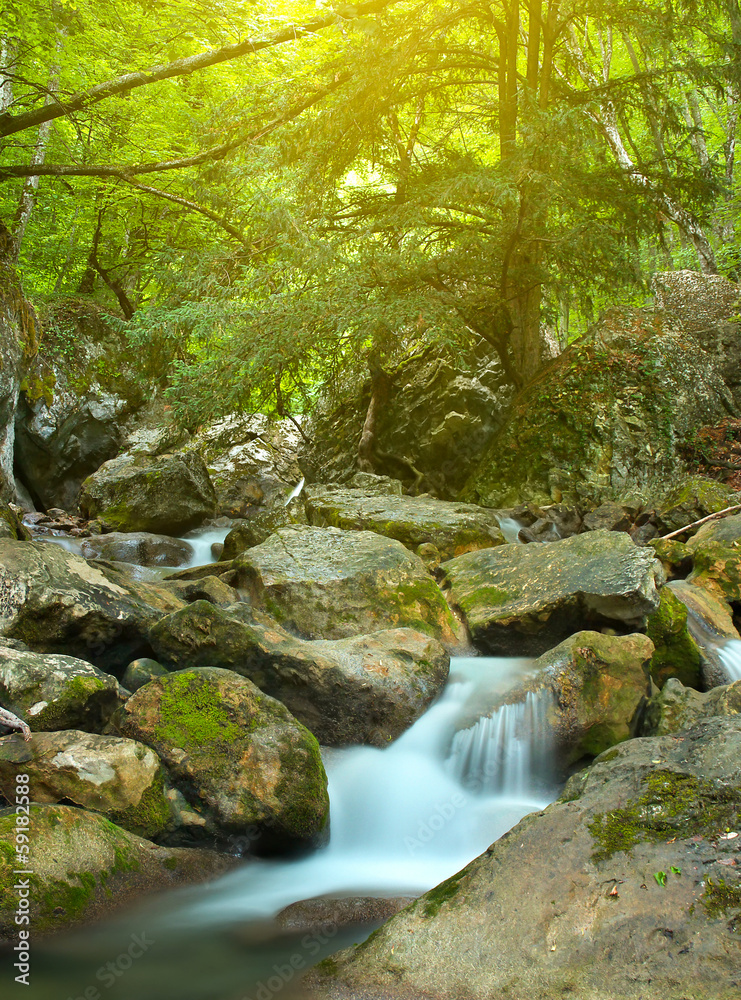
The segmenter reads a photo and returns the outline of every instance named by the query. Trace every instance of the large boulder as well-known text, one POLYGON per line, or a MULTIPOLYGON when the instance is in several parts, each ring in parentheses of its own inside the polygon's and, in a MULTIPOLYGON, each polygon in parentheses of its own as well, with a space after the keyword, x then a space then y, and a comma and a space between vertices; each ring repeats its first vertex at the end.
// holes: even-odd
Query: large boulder
POLYGON ((0 638, 0 704, 21 717, 37 732, 80 728, 99 733, 124 699, 124 694, 115 677, 105 673, 86 661, 69 656, 50 654, 46 655, 5 646, 0 638))
MULTIPOLYGON (((28 369, 29 359, 37 349, 41 331, 35 314, 24 297, 16 276, 7 263, 0 258, 0 501, 16 500, 16 492, 14 466, 15 418, 22 382, 28 369)), ((3 227, 0 240, 4 240, 8 234, 3 227)))
POLYGON ((214 666, 232 670, 252 680, 261 690, 282 702, 324 745, 370 744, 383 747, 406 730, 425 710, 442 689, 448 676, 449 656, 436 640, 407 628, 391 629, 341 640, 303 641, 242 605, 224 611, 202 601, 159 621, 150 632, 151 644, 161 662, 175 668, 214 666))
POLYGON ((467 552, 503 544, 504 540, 495 511, 464 504, 419 497, 369 494, 360 489, 342 488, 327 486, 313 486, 306 489, 306 512, 310 524, 317 526, 332 526, 346 530, 368 530, 397 540, 413 551, 421 544, 429 543, 434 544, 444 560, 467 552))
POLYGON ((399 542, 368 531, 344 531, 332 528, 294 526, 281 529, 262 544, 252 548, 236 558, 233 564, 239 571, 241 586, 247 591, 254 606, 268 613, 286 628, 308 639, 341 639, 386 628, 409 627, 437 639, 447 646, 456 646, 461 640, 461 628, 454 618, 442 594, 419 557, 410 552, 399 542))
POLYGON ((696 474, 679 475, 676 482, 657 500, 655 517, 662 533, 672 533, 710 515, 741 503, 741 493, 726 485, 715 480, 696 474))
POLYGON ((146 532, 114 532, 83 539, 81 543, 81 553, 87 559, 101 559, 134 564, 141 566, 170 566, 175 567, 187 565, 193 557, 193 550, 187 541, 164 535, 159 535, 146 532))
MULTIPOLYGON (((503 425, 513 393, 499 362, 484 352, 473 353, 466 359, 438 347, 406 359, 388 372, 388 392, 378 415, 374 471, 399 479, 418 492, 421 488, 447 499, 455 499, 477 459, 503 425)), ((347 482, 356 470, 358 446, 371 394, 371 378, 364 383, 342 381, 330 396, 324 399, 308 428, 309 443, 305 447, 300 460, 310 482, 347 482)))
POLYGON ((121 456, 105 463, 83 482, 79 502, 84 516, 99 519, 109 531, 142 531, 178 535, 198 526, 215 512, 216 496, 203 461, 195 451, 158 456, 121 456))
POLYGON ((719 652, 729 639, 738 641, 741 637, 734 624, 732 610, 723 598, 713 587, 707 588, 682 580, 675 580, 666 586, 687 609, 687 629, 700 652, 700 686, 705 690, 728 683, 731 678, 719 652))
POLYGON ((713 360, 679 324, 651 311, 614 309, 538 374, 515 398, 507 425, 483 455, 460 496, 466 501, 504 508, 522 501, 602 501, 663 492, 684 467, 679 449, 693 437, 697 427, 716 422, 733 411, 733 401, 713 360))
POLYGON ((132 740, 72 731, 36 733, 28 743, 16 736, 0 737, 0 791, 10 803, 14 800, 14 787, 18 773, 27 774, 31 801, 42 804, 61 803, 78 806, 103 814, 113 822, 131 832, 150 839, 160 837, 173 826, 172 810, 166 795, 166 774, 159 759, 152 749, 132 740))
POLYGON ((685 329, 696 338, 706 352, 714 358, 726 383, 733 393, 737 406, 741 407, 741 324, 739 320, 741 289, 738 285, 719 275, 707 275, 689 270, 656 273, 651 282, 657 306, 678 318, 685 329))
POLYGON ((117 826, 100 814, 67 805, 31 805, 30 812, 32 874, 28 876, 28 907, 20 903, 19 885, 24 877, 16 872, 23 867, 16 858, 18 820, 14 808, 0 809, 0 939, 18 944, 19 926, 14 920, 20 904, 27 915, 32 935, 40 937, 65 928, 98 920, 146 895, 217 877, 234 866, 234 858, 213 851, 160 847, 117 826))
POLYGON ((654 682, 660 689, 669 678, 678 678, 683 684, 695 687, 700 687, 702 657, 698 645, 690 633, 688 625, 688 608, 669 587, 663 587, 660 592, 661 603, 658 609, 648 617, 646 632, 656 648, 651 661, 651 675, 654 682))
POLYGON ((741 888, 736 871, 737 842, 725 830, 737 831, 741 796, 741 719, 712 719, 684 733, 682 741, 670 736, 629 741, 607 751, 589 769, 571 779, 562 798, 542 812, 531 814, 468 866, 398 914, 361 945, 338 954, 318 967, 307 984, 316 998, 352 996, 373 1000, 389 997, 455 997, 465 1000, 510 996, 523 1000, 561 1000, 566 995, 597 1000, 681 1000, 731 1000, 738 995, 738 936, 741 925, 741 888))
POLYGON ((131 696, 114 719, 115 728, 123 735, 146 744, 156 750, 188 800, 210 820, 212 832, 227 834, 254 833, 254 840, 274 849, 315 842, 327 825, 329 808, 326 778, 316 739, 278 701, 263 694, 251 681, 228 670, 208 667, 181 671, 154 679, 131 696))
POLYGON ((259 511, 248 519, 238 521, 225 538, 220 561, 228 561, 247 549, 263 543, 278 529, 295 524, 308 524, 303 501, 297 498, 287 504, 270 507, 259 511))
POLYGON ((597 530, 554 542, 548 545, 507 545, 465 554, 442 564, 452 604, 462 610, 476 646, 492 655, 539 655, 578 630, 596 625, 641 628, 660 603, 658 588, 663 581, 663 571, 651 548, 637 548, 626 533, 597 530))
POLYGON ((0 635, 20 640, 39 652, 56 652, 80 657, 108 670, 122 669, 133 659, 148 652, 147 633, 157 619, 183 606, 179 599, 155 587, 130 581, 122 574, 117 575, 114 581, 84 559, 55 545, 0 539, 0 635))
POLYGON ((718 686, 704 693, 685 686, 677 678, 670 678, 661 690, 650 699, 644 711, 641 728, 641 735, 649 736, 676 733, 690 728, 698 722, 711 716, 726 715, 738 715, 741 711, 741 679, 729 685, 718 686))

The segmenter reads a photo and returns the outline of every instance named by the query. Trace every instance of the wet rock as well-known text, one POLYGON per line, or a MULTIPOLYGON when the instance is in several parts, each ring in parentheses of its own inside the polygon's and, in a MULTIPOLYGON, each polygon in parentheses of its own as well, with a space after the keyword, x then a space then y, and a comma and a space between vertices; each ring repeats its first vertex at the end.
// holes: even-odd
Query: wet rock
POLYGON ((482 650, 492 655, 539 655, 578 630, 592 625, 643 626, 647 616, 659 607, 658 587, 664 581, 661 567, 651 550, 636 547, 626 534, 599 530, 578 535, 544 546, 505 546, 465 554, 442 565, 452 601, 464 614, 474 642, 482 650))
POLYGON ((741 549, 723 544, 716 541, 704 541, 696 546, 693 551, 693 570, 687 579, 691 583, 706 590, 718 598, 733 604, 741 601, 741 549))
POLYGON ((27 774, 31 801, 42 804, 61 803, 78 806, 102 814, 121 827, 140 836, 157 839, 174 826, 173 815, 166 793, 166 774, 157 755, 149 748, 132 740, 72 731, 35 733, 29 743, 15 737, 0 738, 0 792, 12 803, 18 773, 27 774))
POLYGON ((238 592, 217 576, 209 575, 193 581, 185 580, 167 580, 160 585, 182 601, 188 603, 204 600, 221 607, 226 607, 233 604, 240 599, 238 592))
POLYGON ((296 499, 286 506, 282 505, 258 512, 251 518, 236 525, 225 538, 223 550, 218 558, 222 561, 228 561, 250 548, 265 542, 279 528, 297 524, 308 524, 303 502, 296 499))
POLYGON ((697 549, 708 543, 715 543, 733 548, 741 545, 741 512, 713 520, 699 527, 694 534, 687 542, 687 548, 690 553, 694 553, 697 549))
POLYGON ((17 540, 29 541, 32 538, 30 532, 12 508, 0 499, 0 538, 7 538, 17 540))
POLYGON ((203 460, 194 452, 154 456, 122 456, 105 463, 83 482, 79 501, 82 512, 87 518, 99 518, 109 531, 148 532, 178 535, 198 526, 215 512, 216 496, 203 460))
POLYGON ((651 661, 651 678, 660 689, 669 678, 678 678, 683 684, 693 687, 699 687, 701 682, 701 656, 699 648, 689 632, 687 608, 670 588, 665 587, 660 590, 661 603, 658 609, 648 618, 646 632, 656 648, 651 661))
POLYGON ((279 530, 264 543, 249 550, 235 559, 233 564, 240 576, 239 585, 248 593, 254 607, 266 611, 288 630, 308 639, 339 639, 392 627, 408 627, 434 637, 448 647, 461 644, 461 631, 441 593, 420 559, 399 542, 368 531, 342 531, 337 529, 295 526, 279 530))
POLYGON ((174 781, 195 808, 210 819, 213 832, 244 834, 253 830, 266 848, 277 849, 315 842, 327 824, 329 808, 327 781, 316 740, 278 701, 263 694, 252 682, 228 670, 209 667, 182 671, 155 679, 132 695, 113 720, 119 733, 151 746, 163 760, 174 781))
POLYGON ((698 426, 714 423, 733 411, 733 401, 713 362, 691 335, 662 315, 649 311, 612 309, 582 337, 549 364, 515 398, 506 427, 479 457, 478 468, 471 474, 460 495, 466 501, 494 507, 508 507, 524 501, 577 503, 581 500, 622 502, 631 495, 663 492, 684 468, 679 446, 690 439, 698 426))
POLYGON ((687 623, 689 632, 699 648, 701 685, 705 690, 727 683, 730 679, 727 668, 719 654, 719 650, 729 638, 737 640, 741 637, 734 626, 732 612, 728 604, 714 593, 704 588, 695 586, 687 581, 674 581, 667 585, 670 590, 686 607, 688 611, 687 623))
POLYGON ((467 552, 503 544, 504 539, 498 525, 497 512, 469 505, 409 496, 366 494, 361 490, 320 486, 306 487, 306 511, 309 523, 321 527, 332 526, 345 530, 368 530, 397 540, 413 551, 426 542, 434 544, 445 559, 467 552))
POLYGON ((135 564, 142 566, 167 566, 177 567, 187 565, 194 553, 188 542, 177 538, 145 532, 114 532, 85 539, 81 544, 82 555, 88 559, 102 559, 135 564))
POLYGON ((650 736, 657 735, 661 736, 682 731, 691 728, 699 721, 713 716, 728 715, 738 715, 741 711, 741 680, 729 685, 718 686, 704 693, 685 686, 677 678, 670 678, 663 689, 652 697, 647 704, 642 721, 641 735, 650 736))
POLYGON ((282 702, 324 745, 339 746, 365 743, 383 747, 403 733, 425 710, 442 689, 448 676, 449 656, 436 640, 410 629, 393 629, 336 641, 302 641, 243 605, 225 611, 200 603, 161 620, 151 631, 151 643, 160 659, 172 668, 210 665, 233 670, 251 679, 261 690, 282 702))
POLYGON ((80 657, 108 670, 123 669, 135 656, 148 654, 147 635, 150 626, 159 618, 183 606, 178 599, 154 587, 132 581, 122 574, 104 575, 98 567, 56 545, 0 540, 0 635, 21 640, 38 652, 67 654, 80 657))
POLYGON ((169 672, 162 664, 151 658, 143 657, 135 660, 128 664, 123 674, 122 683, 123 687, 130 692, 134 692, 152 680, 169 672))
POLYGON ((379 924, 389 919, 414 900, 414 896, 386 897, 347 897, 339 898, 319 897, 294 903, 279 912, 276 917, 277 924, 286 931, 304 933, 319 929, 328 925, 334 928, 379 924))
POLYGON ((94 732, 100 732, 123 699, 123 693, 114 677, 99 670, 88 662, 65 655, 47 655, 5 647, 0 638, 0 703, 23 718, 35 732, 82 728, 94 732))
POLYGON ((667 580, 682 579, 687 577, 692 568, 692 554, 690 549, 683 543, 675 539, 658 538, 649 541, 648 545, 653 549, 662 564, 667 580))
MULTIPOLYGON (((31 805, 30 824, 33 834, 33 875, 30 886, 29 922, 37 938, 70 927, 99 920, 139 898, 154 893, 217 877, 234 867, 234 858, 211 851, 160 847, 113 824, 102 815, 67 805, 31 805)), ((15 875, 16 817, 14 810, 7 808, 0 812, 0 939, 18 943, 18 926, 14 923, 18 897, 12 887, 19 877, 15 875)))
POLYGON ((681 478, 680 482, 664 494, 657 505, 656 516, 661 532, 665 534, 676 531, 703 518, 741 502, 741 493, 717 481, 697 475, 686 475, 681 478))
POLYGON ((685 733, 683 741, 668 737, 628 741, 604 753, 589 769, 572 778, 561 800, 540 813, 533 813, 468 866, 405 909, 360 946, 341 952, 315 969, 306 983, 314 997, 360 996, 377 1000, 390 995, 483 998, 508 995, 553 1000, 569 994, 591 1000, 693 998, 697 1000, 730 1000, 737 993, 740 890, 734 865, 738 841, 721 839, 727 828, 735 830, 741 799, 741 720, 712 719, 685 733))
POLYGON ((632 520, 624 507, 612 501, 608 501, 602 504, 584 516, 583 522, 584 530, 590 531, 595 530, 629 531, 632 525, 632 520))

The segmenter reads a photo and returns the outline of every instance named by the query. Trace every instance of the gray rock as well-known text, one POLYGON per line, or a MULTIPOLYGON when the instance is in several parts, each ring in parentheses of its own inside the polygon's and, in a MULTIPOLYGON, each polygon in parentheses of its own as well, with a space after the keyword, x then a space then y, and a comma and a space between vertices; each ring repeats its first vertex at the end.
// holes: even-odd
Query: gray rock
POLYGON ((613 309, 547 367, 515 397, 507 425, 479 457, 478 466, 466 483, 460 499, 488 506, 507 507, 526 501, 600 502, 650 496, 665 490, 685 468, 681 446, 691 441, 698 426, 713 424, 734 411, 733 400, 712 358, 704 353, 698 342, 677 323, 651 311, 613 309))
POLYGON ((240 576, 239 584, 249 595, 253 606, 267 612, 286 628, 306 638, 341 639, 386 628, 409 627, 436 638, 449 647, 461 643, 462 633, 443 596, 418 556, 411 553, 399 542, 368 531, 343 531, 333 528, 293 526, 281 529, 263 543, 238 556, 233 563, 240 576))
POLYGON ((421 715, 445 685, 450 659, 442 646, 432 638, 404 627, 336 641, 302 641, 243 605, 224 611, 201 602, 161 620, 151 629, 150 640, 159 658, 173 669, 210 665, 233 670, 249 678, 263 691, 282 702, 325 746, 368 744, 384 747, 408 728, 421 715))
POLYGON ((561 1000, 565 995, 600 1000, 681 1000, 732 1000, 738 993, 738 935, 741 904, 735 866, 738 840, 721 840, 727 827, 735 831, 741 802, 741 719, 712 719, 685 733, 682 741, 671 737, 631 740, 606 752, 586 771, 571 779, 562 799, 543 812, 531 814, 468 866, 402 911, 361 946, 345 950, 317 968, 305 984, 316 998, 463 997, 473 1000, 511 995, 519 1000, 561 1000))
MULTIPOLYGON (((114 825, 101 814, 66 805, 31 805, 30 824, 33 831, 33 874, 30 891, 30 925, 38 938, 60 930, 99 920, 147 895, 217 877, 235 866, 234 858, 213 851, 160 847, 114 825)), ((18 877, 7 867, 0 876, 0 939, 18 944, 18 926, 14 923, 18 898, 12 887, 18 877)), ((5 858, 16 846, 16 811, 0 808, 0 849, 5 858)))
POLYGON ((741 542, 741 512, 710 521, 698 528, 695 534, 686 543, 688 551, 694 552, 700 547, 709 542, 719 543, 726 546, 735 547, 741 542))
POLYGON ((102 672, 90 663, 70 656, 50 655, 21 651, 3 646, 0 638, 0 702, 7 708, 22 717, 34 731, 48 731, 82 728, 99 733, 125 697, 115 677, 102 672))
POLYGON ((219 561, 229 561, 242 552, 265 541, 279 528, 297 524, 305 525, 308 523, 303 501, 296 499, 285 505, 281 505, 259 511, 250 518, 239 523, 227 534, 219 561))
POLYGON ((174 781, 196 809, 209 818, 213 833, 242 834, 254 833, 255 842, 263 841, 271 850, 316 842, 327 824, 329 809, 326 778, 316 739, 278 701, 263 694, 253 683, 229 670, 209 667, 182 671, 157 678, 133 694, 113 720, 119 733, 151 746, 164 761, 174 781))
POLYGON ((177 538, 145 532, 113 532, 108 534, 83 539, 81 546, 82 555, 88 559, 104 559, 145 566, 158 566, 177 567, 186 565, 192 557, 193 551, 188 542, 177 538))
POLYGON ((424 543, 434 543, 443 558, 448 559, 465 552, 504 544, 504 539, 499 528, 496 511, 459 503, 409 496, 368 494, 359 489, 334 488, 325 486, 311 486, 306 488, 306 511, 309 523, 321 527, 332 526, 346 530, 368 530, 397 540, 413 551, 424 543))
POLYGON ((677 678, 671 678, 658 693, 651 698, 645 710, 642 725, 642 735, 651 736, 656 735, 661 736, 689 729, 701 720, 718 715, 736 715, 741 713, 741 680, 729 685, 718 686, 704 693, 685 686, 677 678))
POLYGON ((121 669, 137 655, 145 655, 148 650, 146 637, 150 626, 159 618, 182 607, 182 602, 172 595, 155 587, 133 581, 111 570, 107 576, 96 566, 56 545, 0 539, 0 635, 20 640, 38 652, 70 654, 92 662, 104 669, 121 669))
POLYGON ((166 795, 165 772, 157 755, 149 748, 132 740, 73 731, 35 733, 28 743, 14 737, 0 738, 0 790, 9 802, 14 801, 14 788, 19 772, 28 775, 31 801, 42 804, 55 803, 73 804, 104 815, 113 822, 137 835, 157 839, 174 826, 172 810, 166 795))
POLYGON ((124 688, 130 692, 134 692, 157 677, 168 673, 167 668, 152 658, 142 657, 133 661, 126 666, 121 682, 124 688))
POLYGON ((122 456, 105 463, 83 482, 79 503, 84 516, 99 519, 108 530, 133 532, 142 531, 177 535, 198 526, 215 512, 216 496, 203 460, 194 451, 154 457, 144 456, 131 457, 122 456))
POLYGON ((661 496, 656 506, 656 517, 662 534, 674 532, 707 516, 725 509, 741 502, 741 493, 724 484, 699 475, 686 475, 677 477, 678 481, 666 492, 661 496))
POLYGON ((652 550, 636 547, 625 533, 599 530, 570 537, 545 546, 533 545, 525 546, 509 545, 468 553, 442 564, 452 603, 463 611, 475 645, 491 655, 539 655, 580 629, 607 624, 640 628, 659 604, 658 586, 663 582, 663 571, 652 550))
POLYGON ((403 484, 400 480, 385 476, 380 476, 372 473, 360 472, 356 472, 347 485, 351 488, 360 490, 367 494, 401 496, 403 493, 403 484))

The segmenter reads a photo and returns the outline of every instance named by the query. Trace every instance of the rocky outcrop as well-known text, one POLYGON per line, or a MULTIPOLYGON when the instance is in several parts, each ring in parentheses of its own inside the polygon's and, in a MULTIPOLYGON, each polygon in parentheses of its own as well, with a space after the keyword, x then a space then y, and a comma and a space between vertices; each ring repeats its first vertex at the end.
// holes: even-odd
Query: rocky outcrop
POLYGON ((87 300, 64 299, 47 308, 43 316, 44 336, 32 371, 27 379, 16 421, 16 464, 23 482, 40 508, 60 507, 67 510, 74 508, 82 481, 105 461, 115 456, 120 446, 122 421, 140 406, 146 393, 145 384, 132 361, 136 356, 129 347, 125 334, 114 329, 105 313, 87 300))
POLYGON ((741 289, 738 285, 719 275, 707 275, 688 270, 656 273, 651 282, 657 306, 678 318, 686 330, 695 337, 705 351, 715 360, 726 383, 732 391, 737 406, 741 408, 741 324, 739 320, 741 289))
POLYGON ((259 511, 247 520, 240 520, 226 536, 220 560, 227 561, 250 548, 263 543, 278 529, 295 524, 308 524, 303 500, 295 499, 286 505, 280 505, 259 511))
POLYGON ((684 467, 679 450, 699 426, 715 423, 733 410, 733 401, 713 361, 690 334, 661 314, 648 311, 612 309, 588 333, 566 349, 556 360, 545 366, 514 400, 508 424, 492 443, 469 478, 461 495, 464 500, 489 506, 508 507, 524 501, 601 501, 664 491, 684 467))
POLYGON ((135 564, 141 566, 158 566, 177 567, 187 565, 193 556, 193 549, 187 542, 177 538, 145 532, 113 532, 103 535, 99 535, 84 539, 81 544, 81 553, 87 559, 102 559, 135 564))
POLYGON ((598 625, 640 628, 659 605, 658 587, 663 581, 663 572, 651 549, 636 547, 625 533, 596 530, 544 545, 517 546, 512 544, 462 555, 442 565, 452 604, 462 610, 477 648, 492 655, 539 655, 578 630, 598 625))
POLYGON ((382 747, 408 729, 441 691, 448 676, 449 657, 442 646, 432 638, 404 627, 336 641, 302 641, 243 605, 225 611, 201 602, 161 620, 150 631, 151 644, 160 660, 174 669, 210 665, 233 670, 249 678, 264 692, 279 700, 326 746, 369 744, 382 747))
POLYGON ((50 653, 57 652, 77 656, 107 670, 121 670, 138 655, 147 655, 149 649, 147 639, 148 629, 161 617, 183 606, 180 600, 158 588, 130 581, 121 573, 112 581, 97 567, 56 545, 0 539, 0 635, 25 642, 36 651, 50 653))
POLYGON ((28 743, 15 736, 0 738, 0 790, 9 802, 14 801, 14 787, 18 773, 27 774, 31 801, 42 804, 57 803, 73 804, 104 815, 114 823, 140 836, 157 839, 173 826, 173 813, 166 795, 165 772, 157 755, 149 748, 132 740, 72 731, 36 733, 28 743))
MULTIPOLYGON (((146 895, 217 877, 234 866, 234 858, 213 851, 159 847, 113 824, 102 815, 67 805, 31 805, 30 824, 33 834, 33 876, 30 880, 29 909, 30 926, 37 939, 60 929, 98 920, 146 895)), ((18 944, 18 928, 14 919, 20 898, 13 886, 18 882, 16 854, 16 813, 8 807, 0 811, 0 939, 18 944)))
POLYGON ((263 694, 253 683, 231 671, 209 667, 182 671, 155 679, 132 695, 113 721, 120 734, 152 746, 163 760, 175 782, 194 807, 208 819, 212 833, 251 835, 254 842, 272 850, 315 842, 327 825, 329 808, 327 781, 316 740, 278 701, 263 694))
POLYGON ((0 538, 7 538, 17 540, 23 540, 27 541, 31 539, 31 535, 28 529, 22 522, 17 513, 4 501, 0 500, 0 538))
POLYGON ((692 727, 700 721, 713 716, 725 715, 729 716, 741 714, 741 680, 729 685, 718 686, 704 693, 685 686, 677 678, 670 678, 660 692, 649 700, 644 712, 641 729, 641 735, 651 736, 656 735, 662 736, 683 731, 692 727))
POLYGON ((699 475, 682 475, 674 485, 657 500, 656 507, 656 519, 660 529, 664 533, 674 532, 711 514, 716 513, 741 502, 741 493, 722 483, 699 475))
POLYGON ((368 531, 342 531, 337 529, 295 526, 281 529, 262 544, 250 549, 235 559, 232 566, 239 571, 240 585, 248 593, 253 606, 268 613, 287 629, 309 639, 340 639, 388 628, 411 628, 433 637, 450 648, 461 643, 462 631, 420 558, 410 552, 399 542, 368 531))
MULTIPOLYGON (((404 361, 389 375, 387 396, 379 413, 373 471, 402 480, 417 492, 423 489, 445 499, 455 499, 469 472, 503 424, 513 392, 497 362, 484 354, 471 353, 468 365, 458 356, 435 347, 404 361)), ((371 379, 362 384, 342 384, 331 397, 327 398, 307 429, 311 443, 305 447, 300 460, 310 482, 347 482, 356 470, 358 446, 371 394, 371 379)))
POLYGON ((388 996, 482 998, 508 995, 529 1000, 559 1000, 568 994, 593 1000, 680 1000, 731 1000, 738 992, 738 934, 741 917, 741 889, 735 867, 737 844, 725 831, 736 831, 741 798, 741 720, 713 719, 685 732, 682 740, 666 737, 628 741, 604 753, 592 767, 571 779, 561 799, 543 812, 531 814, 472 863, 397 915, 363 944, 340 953, 317 968, 308 983, 315 998, 351 996, 377 1000, 388 996))
POLYGON ((215 512, 216 496, 203 461, 195 451, 154 457, 144 456, 122 456, 105 463, 83 482, 79 501, 81 510, 86 517, 99 519, 108 531, 149 532, 178 535, 198 526, 215 512))
POLYGON ((306 513, 310 524, 321 527, 332 526, 345 530, 368 530, 397 540, 414 552, 421 544, 430 543, 436 546, 441 558, 448 559, 466 552, 501 545, 504 541, 495 511, 464 504, 420 497, 368 494, 361 489, 341 488, 329 486, 311 486, 306 489, 306 513))
POLYGON ((92 732, 100 732, 125 697, 115 677, 98 670, 89 662, 66 655, 46 655, 5 646, 0 638, 0 703, 26 721, 34 731, 47 731, 82 728, 92 732))
POLYGON ((14 467, 15 437, 15 418, 22 383, 28 368, 30 358, 37 349, 40 329, 36 316, 24 297, 16 276, 12 270, 4 261, 0 261, 0 501, 16 500, 16 491, 14 467))

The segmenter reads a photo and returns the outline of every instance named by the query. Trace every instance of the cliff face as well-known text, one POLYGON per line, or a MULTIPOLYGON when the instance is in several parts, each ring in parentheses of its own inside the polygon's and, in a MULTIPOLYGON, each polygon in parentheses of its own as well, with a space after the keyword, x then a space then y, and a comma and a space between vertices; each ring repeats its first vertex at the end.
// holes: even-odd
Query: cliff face
POLYGON ((29 359, 35 352, 39 334, 38 321, 33 310, 24 297, 19 283, 12 269, 0 260, 0 500, 16 500, 16 492, 13 473, 15 432, 14 425, 21 387, 29 359))

